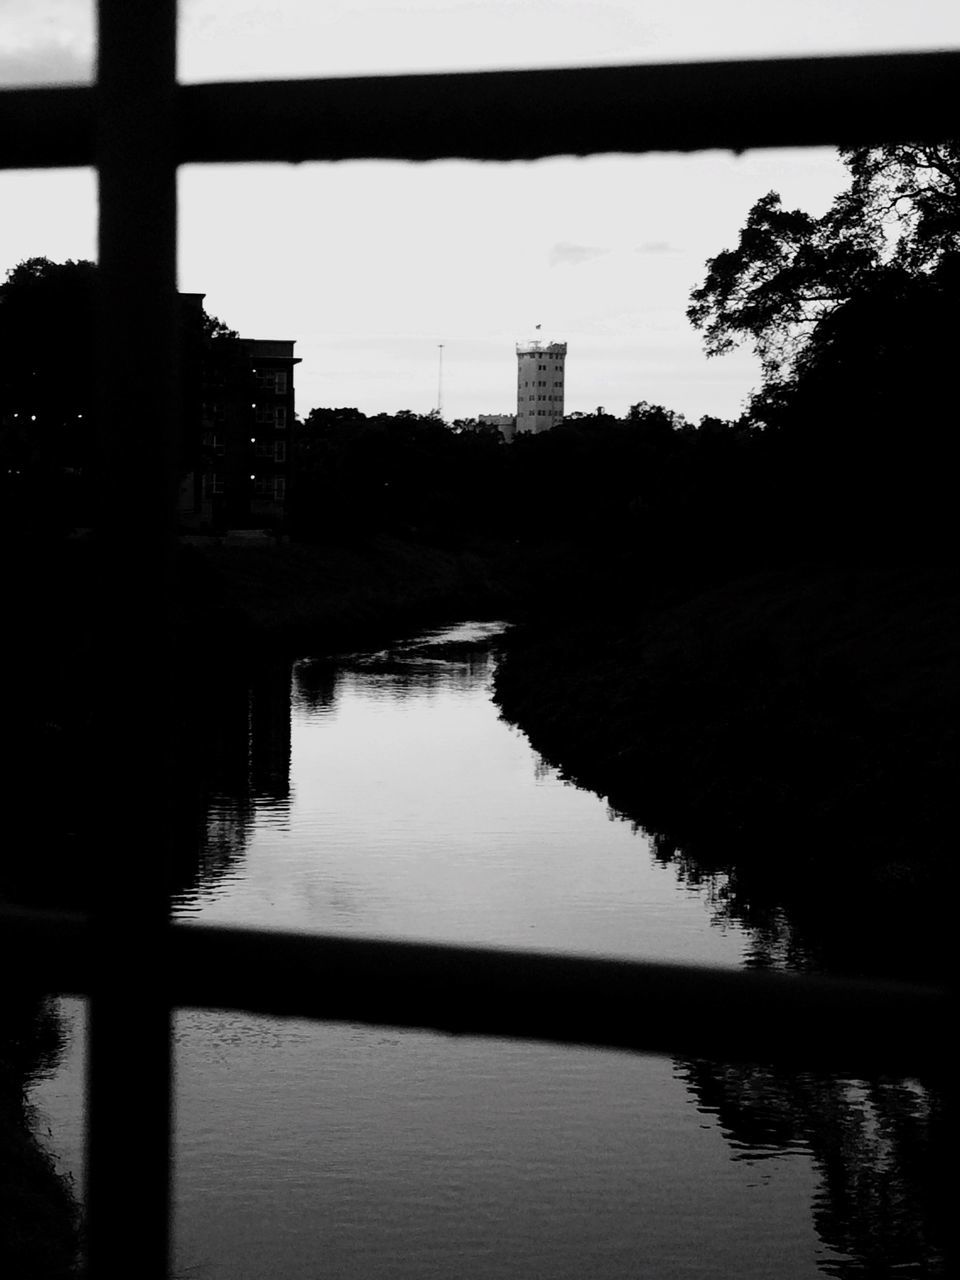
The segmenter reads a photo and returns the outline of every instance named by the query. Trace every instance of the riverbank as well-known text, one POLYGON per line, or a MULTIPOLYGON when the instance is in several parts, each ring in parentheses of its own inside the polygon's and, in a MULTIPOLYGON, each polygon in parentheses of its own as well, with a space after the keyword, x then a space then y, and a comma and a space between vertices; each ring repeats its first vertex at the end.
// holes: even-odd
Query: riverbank
POLYGON ((72 1184, 61 1173, 39 1137, 36 1116, 26 1097, 36 1073, 53 1071, 63 1050, 61 1025, 56 1008, 48 998, 20 994, 8 988, 0 1001, 0 1273, 8 1277, 62 1280, 78 1275, 81 1234, 79 1205, 72 1184))
MULTIPOLYGON (((176 718, 178 745, 175 813, 187 839, 188 855, 172 868, 174 878, 195 856, 195 815, 202 812, 224 717, 227 735, 237 732, 235 684, 245 682, 253 664, 304 652, 322 654, 386 641, 403 632, 460 617, 499 614, 512 598, 510 554, 502 547, 460 550, 381 538, 344 546, 278 545, 184 545, 178 555, 177 665, 176 704, 163 710, 176 718)), ((18 625, 6 635, 5 662, 12 678, 6 726, 16 748, 7 781, 17 802, 8 818, 7 855, 0 866, 0 898, 39 906, 83 909, 90 893, 90 862, 98 853, 99 799, 108 788, 112 745, 97 738, 97 674, 117 641, 105 623, 99 606, 122 599, 122 587, 102 582, 93 541, 68 540, 29 546, 14 562, 8 589, 18 625)), ((22 1078, 7 1061, 27 1043, 16 1018, 7 1007, 0 1015, 0 1270, 12 1276, 72 1274, 79 1243, 78 1211, 69 1185, 61 1179, 38 1138, 35 1118, 24 1104, 22 1078)), ((132 691, 131 715, 156 715, 150 699, 151 671, 144 669, 142 687, 132 691)))
POLYGON ((179 556, 182 646, 186 652, 211 645, 238 653, 266 651, 296 654, 315 649, 330 653, 410 629, 467 616, 494 617, 512 608, 517 596, 517 562, 507 547, 495 544, 452 550, 427 544, 380 537, 359 544, 331 546, 289 543, 275 546, 185 546, 179 556))
MULTIPOLYGON (((173 658, 176 665, 173 693, 164 706, 176 739, 178 805, 192 822, 192 797, 204 795, 210 751, 220 732, 233 731, 238 693, 256 667, 307 654, 318 657, 389 642, 400 635, 467 617, 490 618, 508 615, 522 594, 522 555, 508 543, 450 547, 379 537, 342 544, 223 545, 212 538, 207 546, 185 545, 178 552, 173 658)), ((5 635, 6 670, 14 674, 7 705, 8 729, 18 748, 8 772, 11 792, 21 799, 7 826, 11 853, 0 866, 0 896, 29 904, 82 909, 89 891, 88 860, 96 855, 101 814, 97 806, 116 744, 102 741, 101 692, 111 679, 118 644, 124 645, 122 584, 104 581, 94 541, 66 540, 35 547, 15 564, 10 590, 19 624, 5 635), (39 833, 34 815, 48 812, 51 794, 58 797, 53 816, 39 833)), ((152 699, 153 673, 146 662, 131 686, 131 714, 157 715, 152 699)))
POLYGON ((950 819, 960 756, 960 591, 955 570, 902 566, 770 574, 708 590, 681 602, 636 614, 625 612, 519 631, 507 646, 496 676, 496 695, 504 715, 527 731, 535 748, 577 783, 608 797, 610 805, 652 833, 661 856, 677 861, 691 879, 726 872, 727 909, 754 915, 761 926, 786 905, 806 959, 836 967, 924 969, 945 945, 935 935, 954 838, 950 819))

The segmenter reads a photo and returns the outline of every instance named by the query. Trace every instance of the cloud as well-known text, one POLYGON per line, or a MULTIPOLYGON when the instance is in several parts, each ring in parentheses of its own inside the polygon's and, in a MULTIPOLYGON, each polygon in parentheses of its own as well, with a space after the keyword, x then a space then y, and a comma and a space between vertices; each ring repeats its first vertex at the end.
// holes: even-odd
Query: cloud
POLYGON ((566 242, 560 242, 553 245, 550 250, 548 260, 550 267, 561 265, 576 266, 609 253, 610 249, 599 247, 582 245, 566 242))
POLYGON ((680 252, 677 246, 672 245, 665 241, 647 241, 636 247, 634 251, 638 254, 651 254, 656 255, 680 252))
POLYGON ((88 83, 93 79, 92 59, 68 47, 54 43, 26 47, 18 51, 0 53, 0 86, 4 87, 88 83))

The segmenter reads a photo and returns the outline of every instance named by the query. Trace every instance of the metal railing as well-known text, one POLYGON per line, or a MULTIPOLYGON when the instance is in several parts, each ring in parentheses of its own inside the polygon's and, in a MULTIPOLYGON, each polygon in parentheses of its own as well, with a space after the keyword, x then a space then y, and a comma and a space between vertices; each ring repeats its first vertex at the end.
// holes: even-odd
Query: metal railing
POLYGON ((18 89, 0 92, 0 169, 96 165, 99 179, 99 413, 107 472, 102 521, 112 584, 98 603, 115 638, 102 674, 98 747, 110 755, 111 787, 101 856, 91 869, 96 905, 89 919, 7 909, 0 912, 0 950, 8 973, 21 971, 49 989, 89 997, 87 1247, 90 1275, 163 1277, 169 1260, 171 1067, 171 1010, 190 1005, 648 1052, 773 1060, 851 1070, 926 1071, 940 1061, 947 1003, 942 992, 883 984, 514 952, 170 924, 164 870, 172 736, 170 725, 153 719, 132 742, 126 717, 127 679, 149 669, 156 707, 168 705, 175 509, 177 167, 187 162, 336 160, 348 158, 522 160, 551 155, 941 140, 952 126, 960 52, 922 54, 177 86, 175 0, 98 0, 98 78, 92 87, 18 89))

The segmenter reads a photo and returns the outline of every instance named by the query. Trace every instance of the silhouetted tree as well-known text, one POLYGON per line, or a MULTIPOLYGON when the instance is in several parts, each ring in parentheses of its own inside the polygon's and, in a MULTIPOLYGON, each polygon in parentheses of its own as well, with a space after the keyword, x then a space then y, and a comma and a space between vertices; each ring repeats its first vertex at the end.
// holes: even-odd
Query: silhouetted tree
MULTIPOLYGON (((7 520, 28 520, 33 526, 62 527, 91 522, 92 480, 97 454, 97 416, 94 355, 96 265, 88 261, 55 262, 39 256, 12 267, 0 289, 0 472, 7 520)), ((181 331, 184 399, 182 463, 186 470, 199 445, 199 367, 212 350, 225 350, 235 344, 237 335, 217 318, 183 306, 181 331)), ((137 406, 130 406, 131 418, 135 418, 137 406)))
POLYGON ((947 535, 952 442, 941 407, 952 399, 952 331, 960 297, 960 143, 905 145, 842 151, 851 180, 822 218, 783 209, 775 192, 763 197, 751 210, 737 246, 709 261, 706 281, 692 295, 688 316, 704 333, 707 354, 717 355, 750 340, 762 362, 765 381, 748 409, 752 422, 786 436, 778 458, 783 489, 776 522, 782 534, 792 527, 794 550, 816 555, 939 554, 947 535))
POLYGON ((842 306, 888 280, 931 274, 960 250, 960 143, 915 144, 841 150, 851 180, 822 217, 783 208, 777 192, 767 193, 751 208, 735 249, 724 251, 708 262, 705 282, 692 293, 688 316, 695 327, 703 331, 707 355, 723 354, 744 342, 752 342, 769 381, 795 371, 797 358, 820 324, 842 306))

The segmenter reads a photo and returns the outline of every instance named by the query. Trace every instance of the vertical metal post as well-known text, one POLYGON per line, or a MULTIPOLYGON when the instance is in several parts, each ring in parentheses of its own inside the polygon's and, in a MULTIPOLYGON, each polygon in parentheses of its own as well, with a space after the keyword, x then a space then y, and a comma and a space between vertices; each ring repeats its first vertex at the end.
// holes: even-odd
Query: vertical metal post
POLYGON ((101 482, 98 540, 101 583, 96 604, 100 653, 95 663, 99 705, 93 744, 102 768, 101 853, 91 872, 95 954, 90 1003, 87 1145, 87 1237, 89 1276, 164 1277, 168 1269, 171 1147, 171 1015, 164 985, 168 942, 167 867, 171 798, 172 572, 175 543, 176 440, 179 412, 177 361, 175 97, 176 0, 98 0, 98 31, 99 307, 98 345, 101 482))

